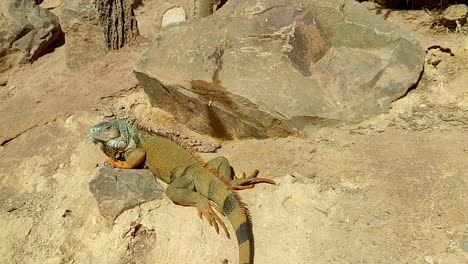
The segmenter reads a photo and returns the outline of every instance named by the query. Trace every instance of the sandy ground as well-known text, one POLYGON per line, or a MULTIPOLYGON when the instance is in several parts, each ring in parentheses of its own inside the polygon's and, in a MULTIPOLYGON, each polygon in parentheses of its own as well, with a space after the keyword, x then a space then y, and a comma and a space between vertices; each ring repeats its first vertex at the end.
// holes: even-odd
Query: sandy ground
MULTIPOLYGON (((238 172, 259 169, 262 176, 274 178, 278 186, 260 186, 240 193, 252 212, 256 245, 256 263, 440 263, 468 263, 468 133, 468 54, 461 51, 463 36, 455 34, 436 36, 408 16, 424 17, 423 13, 410 14, 394 12, 388 19, 415 31, 425 48, 441 39, 454 50, 455 55, 435 54, 443 60, 436 68, 428 64, 419 86, 393 105, 389 112, 360 123, 307 131, 301 136, 279 139, 226 141, 217 154, 202 154, 207 160, 218 155, 226 155, 238 172)), ((73 72, 64 68, 64 52, 61 48, 30 65, 7 73, 8 83, 0 88, 0 140, 0 209, 0 263, 237 263, 237 243, 219 235, 205 222, 198 218, 195 210, 174 205, 167 199, 149 202, 123 213, 112 224, 102 218, 88 185, 104 158, 85 133, 87 128, 107 117, 135 113, 150 116, 162 127, 170 127, 191 135, 196 135, 164 113, 149 107, 148 100, 130 72, 139 50, 131 49, 114 52, 85 71, 73 72)))

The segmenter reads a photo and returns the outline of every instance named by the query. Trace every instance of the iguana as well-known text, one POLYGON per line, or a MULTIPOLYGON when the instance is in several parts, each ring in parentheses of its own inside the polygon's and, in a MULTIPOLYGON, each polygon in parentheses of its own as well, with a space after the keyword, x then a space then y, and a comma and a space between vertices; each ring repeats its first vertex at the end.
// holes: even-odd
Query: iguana
POLYGON ((211 226, 213 226, 219 235, 219 225, 230 239, 229 231, 218 215, 214 212, 213 208, 227 217, 236 233, 239 249, 239 264, 254 264, 254 243, 251 218, 247 207, 241 200, 236 190, 253 188, 255 184, 262 183, 276 184, 273 180, 265 178, 258 178, 258 169, 248 178, 243 172, 243 177, 237 178, 234 174, 232 168, 226 158, 218 157, 206 163, 194 150, 180 143, 178 139, 170 134, 151 129, 134 121, 122 120, 103 121, 90 129, 89 133, 94 141, 109 158, 106 162, 110 165, 117 168, 126 168, 147 167, 159 178, 168 184, 166 191, 167 196, 176 204, 195 207, 198 211, 199 217, 205 217, 211 226))

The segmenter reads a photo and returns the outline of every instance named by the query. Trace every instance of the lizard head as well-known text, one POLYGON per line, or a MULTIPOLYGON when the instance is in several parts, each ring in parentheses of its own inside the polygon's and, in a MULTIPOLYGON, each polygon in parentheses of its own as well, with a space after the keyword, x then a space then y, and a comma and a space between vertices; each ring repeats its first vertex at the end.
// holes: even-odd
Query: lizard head
POLYGON ((119 127, 117 123, 112 121, 106 121, 99 123, 89 129, 89 133, 90 135, 95 141, 106 142, 120 137, 120 132, 119 127))

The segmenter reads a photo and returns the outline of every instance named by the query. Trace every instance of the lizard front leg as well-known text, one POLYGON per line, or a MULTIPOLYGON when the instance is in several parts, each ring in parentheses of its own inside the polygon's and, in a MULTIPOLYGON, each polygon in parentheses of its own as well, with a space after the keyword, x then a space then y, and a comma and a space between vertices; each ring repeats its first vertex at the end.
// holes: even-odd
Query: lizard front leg
POLYGON ((168 186, 166 190, 166 196, 170 199, 176 204, 184 206, 191 206, 196 208, 198 212, 200 218, 203 219, 203 215, 207 219, 208 223, 215 228, 216 231, 219 235, 219 225, 223 229, 228 238, 230 238, 229 232, 226 226, 217 214, 211 209, 214 208, 220 212, 222 212, 215 203, 204 196, 194 191, 194 186, 193 179, 190 175, 186 175, 174 179, 168 186))
POLYGON ((138 148, 136 148, 129 154, 127 156, 124 160, 114 160, 111 158, 107 160, 106 159, 106 163, 115 168, 117 168, 130 169, 135 168, 142 164, 145 160, 146 156, 146 152, 142 149, 138 148))

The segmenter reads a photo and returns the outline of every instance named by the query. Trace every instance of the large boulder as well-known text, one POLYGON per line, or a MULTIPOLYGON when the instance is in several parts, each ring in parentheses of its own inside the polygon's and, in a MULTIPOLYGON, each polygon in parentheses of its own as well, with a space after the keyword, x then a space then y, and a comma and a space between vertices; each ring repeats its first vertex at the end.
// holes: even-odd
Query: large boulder
POLYGON ((216 137, 229 138, 284 136, 295 130, 327 120, 358 120, 387 110, 392 102, 403 96, 418 80, 423 68, 425 54, 414 36, 368 11, 365 7, 352 0, 303 1, 271 0, 230 0, 209 18, 179 24, 162 31, 137 63, 135 73, 154 106, 160 107, 173 114, 177 119, 193 129, 216 137))
POLYGON ((1 72, 17 64, 33 61, 51 49, 56 41, 63 35, 58 18, 51 12, 37 5, 35 0, 2 0, 0 3, 0 72, 1 72))

